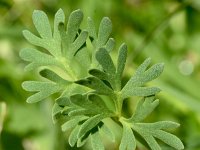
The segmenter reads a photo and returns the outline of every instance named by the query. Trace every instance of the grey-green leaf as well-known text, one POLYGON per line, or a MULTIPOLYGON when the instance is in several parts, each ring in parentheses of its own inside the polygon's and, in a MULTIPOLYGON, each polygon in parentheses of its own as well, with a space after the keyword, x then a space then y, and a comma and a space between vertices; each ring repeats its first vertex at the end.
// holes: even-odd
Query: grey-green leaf
POLYGON ((93 150, 105 150, 104 145, 102 141, 98 131, 92 134, 91 135, 91 141, 93 150))
POLYGON ((61 89, 62 88, 58 85, 52 82, 47 82, 31 81, 26 81, 22 83, 22 87, 27 91, 34 92, 39 92, 37 93, 36 93, 28 98, 27 101, 29 103, 34 103, 42 100, 46 98, 55 93, 59 92, 61 89))
POLYGON ((102 131, 107 137, 111 139, 112 142, 115 142, 115 135, 114 134, 108 126, 104 123, 102 127, 100 128, 101 130, 99 131, 102 131))
POLYGON ((44 12, 39 10, 35 10, 33 13, 32 20, 33 18, 33 22, 36 28, 40 35, 43 39, 51 39, 52 37, 52 33, 50 24, 47 16, 44 12))
POLYGON ((119 150, 135 150, 136 146, 136 141, 133 133, 131 128, 127 125, 125 123, 121 123, 123 124, 123 130, 121 142, 119 148, 119 150))
POLYGON ((159 104, 159 100, 157 100, 159 99, 155 100, 154 96, 150 96, 152 97, 146 97, 140 100, 137 105, 135 112, 131 118, 128 120, 131 122, 139 122, 145 119, 158 105, 159 104))
POLYGON ((80 9, 73 11, 70 15, 68 20, 67 29, 67 35, 69 39, 69 42, 72 43, 75 39, 75 37, 77 33, 83 18, 83 14, 81 10, 80 9))
POLYGON ((111 52, 113 49, 115 45, 115 40, 113 38, 109 38, 108 42, 106 43, 105 48, 108 52, 111 52))
POLYGON ((152 135, 161 140, 172 147, 178 150, 180 150, 184 149, 184 146, 180 139, 178 138, 174 135, 170 133, 168 133, 164 131, 160 130, 157 130, 155 131, 151 134, 154 134, 152 135))
POLYGON ((54 65, 55 66, 60 66, 60 64, 55 60, 53 56, 46 54, 35 49, 29 48, 25 48, 20 51, 20 57, 25 60, 31 62, 29 65, 27 65, 25 69, 28 70, 36 69, 37 67, 44 66, 54 65))
POLYGON ((55 82, 61 85, 65 85, 66 86, 70 84, 71 82, 64 79, 58 75, 54 72, 48 69, 44 69, 40 71, 40 74, 41 76, 46 78, 50 80, 51 81, 55 82))
POLYGON ((61 126, 62 130, 62 131, 66 131, 70 129, 75 127, 79 122, 84 120, 88 118, 89 117, 83 116, 74 116, 76 117, 72 117, 74 118, 66 122, 61 126))
POLYGON ((72 131, 70 134, 68 141, 71 147, 74 147, 78 139, 77 135, 78 135, 80 127, 80 125, 77 125, 72 131))
POLYGON ((65 15, 62 9, 60 9, 56 12, 54 22, 54 31, 53 35, 54 39, 57 39, 55 40, 60 41, 61 40, 60 37, 60 33, 58 29, 58 26, 60 22, 65 22, 65 15))
POLYGON ((111 20, 107 17, 104 17, 101 22, 100 25, 98 35, 98 48, 100 48, 105 45, 111 33, 112 29, 112 24, 111 20))
POLYGON ((123 98, 127 98, 133 96, 151 96, 156 94, 160 92, 161 90, 159 88, 155 87, 137 87, 127 86, 127 87, 122 89, 122 96, 123 98))
POLYGON ((111 88, 110 88, 100 80, 98 78, 94 77, 89 77, 86 79, 84 79, 76 81, 75 83, 82 85, 83 85, 90 88, 95 90, 96 93, 108 95, 113 94, 113 92, 111 88))
POLYGON ((96 53, 96 58, 99 63, 106 72, 111 75, 114 75, 116 71, 115 67, 111 58, 108 52, 105 48, 100 48, 96 53))
POLYGON ((124 70, 125 65, 127 56, 127 46, 124 44, 122 44, 119 49, 118 57, 117 64, 117 68, 116 75, 117 73, 118 80, 120 80, 123 72, 124 70))
POLYGON ((86 121, 82 124, 78 134, 79 139, 80 138, 85 135, 85 134, 96 126, 101 120, 105 118, 105 116, 101 114, 97 114, 99 115, 96 115, 92 117, 91 117, 86 121))
POLYGON ((94 22, 93 21, 90 17, 88 17, 87 22, 88 28, 87 29, 89 33, 89 36, 93 38, 94 39, 98 38, 97 37, 95 26, 94 22))

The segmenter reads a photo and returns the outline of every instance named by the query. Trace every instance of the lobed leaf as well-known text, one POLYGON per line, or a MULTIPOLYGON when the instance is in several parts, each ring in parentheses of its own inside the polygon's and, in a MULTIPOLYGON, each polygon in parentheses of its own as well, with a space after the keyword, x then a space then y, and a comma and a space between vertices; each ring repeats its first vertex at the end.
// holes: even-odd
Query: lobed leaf
POLYGON ((112 89, 111 89, 105 84, 100 80, 98 78, 92 77, 87 77, 89 78, 79 80, 74 82, 81 85, 83 85, 90 88, 95 90, 95 93, 103 94, 107 95, 111 95, 113 93, 112 89))
POLYGON ((88 118, 89 117, 83 116, 75 116, 74 118, 66 122, 61 126, 62 130, 62 131, 66 131, 70 129, 75 127, 79 122, 84 120, 88 118))
POLYGON ((60 33, 58 29, 59 23, 61 22, 65 22, 65 15, 63 10, 61 9, 59 9, 56 13, 54 19, 55 17, 54 22, 54 30, 53 35, 54 39, 55 39, 60 43, 61 42, 60 33))
POLYGON ((123 87, 122 94, 123 99, 133 96, 143 96, 141 97, 146 96, 151 96, 156 94, 160 92, 161 90, 159 88, 155 87, 134 87, 130 88, 132 87, 128 88, 126 86, 125 90, 123 87))
POLYGON ((100 128, 101 130, 99 131, 102 131, 107 137, 111 139, 112 142, 115 142, 115 135, 114 134, 108 126, 104 123, 102 127, 100 128))
POLYGON ((105 47, 105 48, 108 52, 112 51, 115 45, 115 40, 113 38, 109 38, 109 39, 106 44, 105 47))
POLYGON ((98 35, 98 46, 99 48, 105 45, 106 43, 107 42, 112 30, 112 25, 111 21, 108 17, 104 17, 101 21, 99 28, 98 35))
POLYGON ((34 10, 32 18, 33 20, 33 22, 38 32, 43 39, 51 39, 52 37, 52 32, 48 17, 47 16, 43 11, 38 10, 34 10))
POLYGON ((88 17, 87 22, 88 28, 87 29, 89 33, 89 36, 94 39, 97 39, 97 36, 94 22, 90 17, 88 17))
POLYGON ((178 150, 180 150, 184 149, 184 145, 182 144, 181 140, 174 135, 164 131, 160 130, 157 130, 153 132, 153 136, 159 139, 170 146, 178 150))
POLYGON ((133 133, 132 130, 127 124, 123 123, 122 122, 123 126, 123 129, 121 142, 119 148, 119 150, 135 150, 136 146, 136 141, 133 133))
POLYGON ((94 132, 96 133, 91 134, 91 138, 92 148, 95 150, 105 150, 104 145, 99 134, 99 132, 94 132))
POLYGON ((77 125, 72 131, 70 134, 68 141, 70 146, 73 147, 74 147, 78 139, 77 135, 78 135, 80 129, 80 125, 77 125))
POLYGON ((160 146, 158 144, 155 139, 156 138, 157 138, 164 142, 170 146, 178 150, 180 150, 184 149, 184 145, 182 144, 181 140, 174 135, 172 135, 172 134, 162 130, 162 129, 178 127, 178 124, 172 122, 164 121, 165 122, 149 123, 137 123, 133 124, 132 128, 142 136, 151 148, 152 150, 156 149, 161 150, 160 146))
POLYGON ((99 115, 96 115, 92 117, 91 117, 81 125, 78 135, 79 138, 83 137, 85 134, 95 127, 96 127, 96 125, 100 122, 102 122, 100 121, 106 117, 106 116, 102 114, 97 114, 99 115))
POLYGON ((126 84, 121 91, 122 95, 123 98, 127 98, 131 96, 149 96, 157 94, 159 91, 160 93, 160 89, 156 87, 147 88, 145 87, 140 87, 142 86, 146 83, 153 80, 154 79, 158 77, 162 73, 164 66, 164 64, 156 64, 154 65, 146 71, 145 71, 150 64, 151 60, 150 59, 146 59, 138 68, 135 73, 131 78, 126 84))
POLYGON ((114 75, 116 71, 115 67, 111 58, 108 52, 105 48, 100 48, 96 53, 96 58, 99 63, 102 67, 104 71, 111 75, 114 75))
POLYGON ((127 56, 127 47, 124 43, 120 46, 118 54, 117 66, 116 75, 119 81, 121 81, 122 74, 124 70, 125 65, 127 56))
POLYGON ((19 55, 20 55, 21 58, 27 61, 32 62, 28 65, 27 65, 25 69, 28 70, 32 70, 37 68, 41 66, 60 66, 59 62, 56 60, 55 60, 53 56, 46 54, 35 49, 29 48, 25 48, 21 50, 19 55))
POLYGON ((29 97, 27 100, 28 103, 34 103, 42 100, 46 98, 55 93, 60 92, 58 91, 63 90, 61 89, 63 88, 58 85, 52 82, 47 82, 31 81, 26 81, 22 83, 22 87, 27 91, 34 92, 39 92, 37 93, 36 93, 29 97))
POLYGON ((48 69, 44 69, 40 71, 40 75, 43 77, 45 77, 45 78, 50 80, 51 81, 52 81, 61 85, 65 85, 65 86, 70 84, 73 83, 62 78, 54 72, 48 69))
POLYGON ((67 29, 67 36, 69 40, 69 43, 67 44, 73 43, 73 41, 74 41, 79 28, 81 23, 83 19, 83 14, 81 10, 80 9, 73 11, 70 15, 68 20, 67 29))
POLYGON ((159 99, 155 100, 154 96, 150 96, 152 97, 146 97, 139 101, 136 108, 135 112, 131 118, 128 120, 131 122, 139 122, 145 119, 158 105, 159 104, 159 100, 157 100, 159 99))

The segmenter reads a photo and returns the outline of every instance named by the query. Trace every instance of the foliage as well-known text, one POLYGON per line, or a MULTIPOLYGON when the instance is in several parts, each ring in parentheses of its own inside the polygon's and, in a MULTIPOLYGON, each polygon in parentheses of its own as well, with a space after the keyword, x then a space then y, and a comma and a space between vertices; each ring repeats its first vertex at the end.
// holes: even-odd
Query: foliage
POLYGON ((29 48, 22 49, 20 53, 21 58, 30 62, 26 67, 27 71, 39 69, 40 76, 45 77, 44 81, 25 81, 22 85, 25 90, 35 93, 27 99, 28 104, 43 100, 52 95, 57 96, 52 113, 54 122, 63 122, 62 129, 64 131, 72 130, 68 139, 70 146, 82 147, 90 137, 93 149, 105 149, 104 144, 101 139, 101 131, 107 129, 106 134, 113 136, 112 130, 108 128, 107 118, 110 118, 114 122, 122 127, 122 134, 121 141, 119 145, 120 150, 129 150, 136 149, 139 138, 135 137, 135 132, 143 138, 143 143, 146 142, 151 149, 156 150, 162 149, 154 138, 159 139, 170 146, 176 149, 183 149, 184 147, 181 141, 174 135, 163 130, 171 128, 175 128, 179 126, 178 124, 170 121, 163 121, 152 123, 146 123, 142 122, 155 108, 158 104, 160 100, 155 100, 155 95, 161 90, 156 87, 145 87, 146 83, 151 81, 158 77, 162 73, 164 65, 162 63, 154 65, 148 68, 152 59, 146 59, 138 68, 133 75, 122 88, 121 80, 125 65, 127 54, 127 46, 123 43, 119 48, 116 66, 113 61, 110 53, 113 49, 115 44, 114 39, 110 37, 112 26, 110 19, 105 16, 101 21, 97 33, 95 24, 91 18, 87 19, 88 26, 86 30, 79 28, 83 19, 83 14, 81 10, 73 11, 70 15, 66 24, 63 10, 59 9, 55 15, 53 32, 47 16, 44 12, 36 10, 33 14, 33 22, 40 36, 37 36, 27 30, 23 31, 24 37, 32 44, 38 47, 37 49, 29 48), (123 101, 132 96, 144 97, 139 102, 134 113, 131 118, 125 118, 122 114, 123 101))

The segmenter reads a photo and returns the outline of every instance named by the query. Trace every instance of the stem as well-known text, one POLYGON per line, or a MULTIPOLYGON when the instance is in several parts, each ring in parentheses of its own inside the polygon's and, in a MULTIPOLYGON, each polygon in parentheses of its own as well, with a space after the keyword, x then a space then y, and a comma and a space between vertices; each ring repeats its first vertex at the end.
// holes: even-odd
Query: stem
POLYGON ((121 116, 122 110, 123 101, 121 95, 120 91, 119 93, 118 91, 116 94, 115 92, 116 101, 115 99, 116 105, 116 110, 118 118, 122 117, 121 116))

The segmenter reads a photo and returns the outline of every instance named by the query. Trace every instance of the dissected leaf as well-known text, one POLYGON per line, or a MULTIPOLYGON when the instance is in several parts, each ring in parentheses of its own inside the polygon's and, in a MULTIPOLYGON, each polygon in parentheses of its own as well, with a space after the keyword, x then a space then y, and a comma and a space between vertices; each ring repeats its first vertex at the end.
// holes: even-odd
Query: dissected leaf
POLYGON ((85 135, 85 134, 96 126, 100 121, 106 117, 107 116, 105 116, 102 114, 97 114, 99 115, 94 115, 96 116, 91 117, 86 121, 82 124, 78 134, 79 139, 80 138, 85 135))
POLYGON ((108 17, 104 17, 101 22, 99 27, 98 36, 98 46, 99 48, 106 44, 107 41, 111 33, 112 29, 112 25, 111 21, 108 17))
POLYGON ((88 77, 88 78, 76 81, 74 82, 81 85, 83 85, 90 88, 96 90, 94 91, 100 94, 111 95, 113 93, 112 89, 111 89, 105 84, 100 80, 98 78, 92 77, 88 77))
POLYGON ((34 10, 32 18, 33 20, 33 22, 38 32, 43 39, 48 39, 52 38, 52 33, 51 28, 48 17, 47 16, 43 11, 38 10, 34 10))
POLYGON ((116 71, 115 67, 111 58, 108 52, 105 48, 101 48, 97 51, 96 56, 96 58, 98 62, 99 62, 103 69, 104 70, 109 74, 112 75, 114 75, 116 71))
POLYGON ((154 98, 154 96, 150 97, 147 97, 140 100, 137 105, 135 112, 131 118, 130 117, 129 121, 134 122, 139 122, 143 120, 156 108, 159 103, 159 102, 158 98, 156 101, 154 98))
POLYGON ((96 133, 91 134, 91 138, 92 148, 95 150, 104 150, 104 148, 105 150, 104 145, 99 134, 99 132, 94 132, 96 133))
POLYGON ((122 122, 123 126, 123 129, 121 142, 119 148, 119 150, 135 150, 136 146, 136 141, 133 133, 131 127, 130 128, 127 124, 123 123, 122 122))
POLYGON ((152 66, 152 67, 147 70, 146 70, 148 66, 149 66, 151 61, 150 59, 146 59, 138 68, 135 73, 131 78, 126 84, 121 91, 123 99, 131 96, 149 96, 154 95, 159 92, 160 92, 160 89, 156 87, 148 88, 142 87, 144 84, 156 78, 162 73, 164 66, 164 64, 156 64, 152 66))
POLYGON ((27 70, 31 70, 37 68, 41 66, 52 66, 50 65, 57 66, 61 66, 57 60, 55 60, 53 56, 46 54, 35 49, 29 48, 25 48, 20 51, 20 57, 25 60, 31 62, 29 65, 27 65, 25 69, 27 70))
POLYGON ((107 137, 111 139, 112 142, 115 142, 115 135, 114 134, 108 126, 104 123, 102 127, 100 128, 101 130, 99 131, 102 131, 107 137))
MULTIPOLYGON (((118 56, 117 65, 116 76, 119 84, 119 82, 121 82, 122 73, 123 73, 126 61, 127 53, 127 46, 124 44, 122 44, 119 49, 118 56)), ((121 86, 120 84, 119 86, 121 86)), ((121 90, 121 87, 120 88, 121 90)))
POLYGON ((176 136, 164 131, 164 129, 177 128, 179 124, 168 121, 163 121, 152 123, 141 123, 155 108, 158 104, 160 100, 154 100, 154 95, 161 91, 156 87, 145 87, 146 83, 151 81, 158 77, 163 72, 163 63, 153 65, 149 68, 151 60, 147 59, 139 66, 135 73, 121 90, 121 79, 125 66, 127 54, 127 46, 123 43, 119 49, 116 68, 109 52, 115 47, 115 41, 110 36, 112 29, 112 25, 111 21, 107 16, 102 19, 97 33, 93 20, 88 17, 88 30, 80 29, 81 23, 83 19, 83 14, 81 10, 75 10, 70 14, 67 24, 65 21, 65 15, 62 9, 59 9, 55 15, 53 31, 47 16, 43 11, 36 10, 33 14, 33 23, 40 36, 35 35, 27 30, 23 31, 24 37, 31 43, 42 48, 41 51, 36 49, 28 48, 21 50, 20 57, 30 63, 26 67, 26 71, 43 67, 39 75, 49 80, 45 82, 33 81, 26 81, 21 85, 26 90, 35 93, 26 100, 30 103, 41 101, 55 93, 61 92, 59 96, 56 100, 52 111, 52 115, 54 122, 61 120, 63 124, 61 129, 64 131, 72 129, 68 140, 71 147, 75 146, 80 147, 84 145, 88 138, 91 138, 92 146, 94 150, 104 150, 104 144, 101 139, 100 132, 103 132, 114 141, 116 137, 105 123, 107 123, 104 119, 108 117, 112 119, 116 122, 122 125, 122 138, 119 147, 120 150, 136 150, 136 141, 134 133, 143 138, 152 150, 159 150, 161 149, 155 138, 160 140, 172 147, 179 150, 184 148, 183 144, 176 136), (140 100, 132 117, 128 119, 121 117, 121 108, 124 99, 133 96, 140 96, 145 98, 140 100), (109 101, 115 102, 115 108, 110 109, 109 101))
POLYGON ((84 120, 88 118, 89 117, 83 116, 77 116, 72 119, 66 122, 61 126, 63 132, 64 131, 65 131, 75 127, 79 122, 84 120))
POLYGON ((55 82, 61 85, 68 85, 72 82, 66 80, 62 78, 54 72, 48 69, 44 69, 40 71, 40 75, 50 80, 51 81, 55 82))
POLYGON ((171 134, 167 132, 162 130, 162 129, 171 128, 175 128, 179 126, 177 125, 179 124, 168 121, 162 121, 164 122, 148 123, 137 123, 133 124, 132 128, 137 132, 144 138, 151 148, 152 150, 157 149, 161 150, 160 146, 158 144, 154 138, 157 138, 174 148, 178 150, 180 150, 184 149, 184 145, 182 144, 181 140, 174 135, 171 134))
POLYGON ((28 98, 27 101, 29 103, 34 103, 42 100, 46 98, 55 93, 59 92, 64 87, 61 87, 58 85, 52 82, 47 82, 31 81, 27 81, 23 82, 22 86, 26 91, 35 92, 39 92, 37 93, 36 93, 28 98))
POLYGON ((72 131, 70 134, 69 139, 68 140, 71 147, 74 147, 78 139, 78 136, 77 136, 79 132, 80 126, 81 125, 77 125, 72 131))

